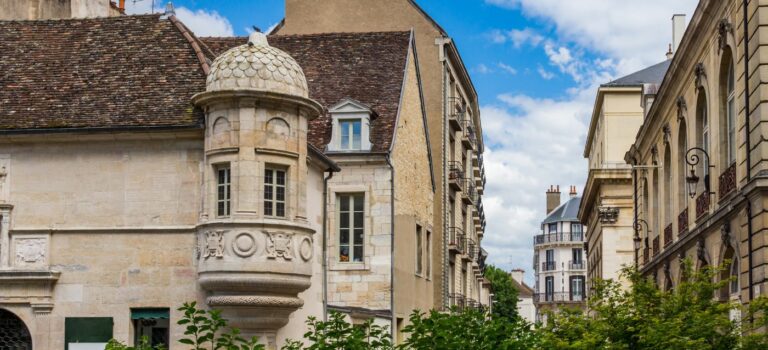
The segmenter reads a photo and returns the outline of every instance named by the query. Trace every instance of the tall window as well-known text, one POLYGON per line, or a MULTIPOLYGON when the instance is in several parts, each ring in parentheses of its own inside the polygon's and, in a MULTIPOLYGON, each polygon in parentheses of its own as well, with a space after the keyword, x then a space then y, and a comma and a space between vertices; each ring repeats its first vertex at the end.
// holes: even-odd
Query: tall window
POLYGON ((231 205, 231 170, 229 165, 223 165, 216 168, 217 177, 217 216, 222 217, 230 215, 231 205))
POLYGON ((548 301, 553 301, 554 297, 554 277, 552 276, 549 276, 545 277, 545 300, 548 301))
MULTIPOLYGON (((697 133, 697 145, 709 154, 709 130, 706 93, 703 89, 700 88, 697 99, 697 119, 696 123, 697 133)), ((707 158, 703 157, 699 165, 699 168, 696 173, 703 174, 703 181, 700 181, 699 189, 696 191, 699 193, 709 193, 709 164, 707 158)))
POLYGON ((286 217, 285 208, 286 182, 286 172, 282 170, 266 168, 264 175, 264 216, 286 217))
POLYGON ((362 123, 360 119, 349 119, 345 120, 339 120, 340 134, 340 149, 345 150, 360 150, 361 148, 362 131, 361 127, 362 123))
POLYGON ((731 279, 730 284, 730 296, 737 296, 740 292, 740 288, 739 279, 740 275, 739 270, 739 259, 734 257, 733 261, 731 262, 730 271, 730 275, 731 279))
POLYGON ((339 259, 343 262, 362 262, 364 251, 364 194, 343 194, 338 196, 339 204, 339 259))
POLYGON ((571 232, 572 240, 574 240, 579 241, 583 239, 583 235, 582 226, 580 223, 571 223, 571 232))
POLYGON ((557 223, 552 223, 548 224, 548 233, 556 233, 557 231, 557 223))
POLYGON ((671 186, 672 182, 672 178, 671 147, 668 143, 665 148, 664 161, 663 167, 664 175, 664 201, 663 205, 664 209, 664 224, 667 225, 673 223, 671 206, 672 200, 672 190, 671 186))
POLYGON ((570 288, 571 300, 575 301, 579 301, 584 300, 585 282, 585 276, 570 276, 570 288))
POLYGON ((687 166, 686 157, 686 153, 688 149, 687 132, 687 125, 685 120, 681 120, 679 127, 678 144, 678 172, 677 176, 678 182, 678 199, 679 211, 681 212, 688 207, 688 199, 686 177, 687 166))
POLYGON ((580 264, 582 263, 583 255, 583 250, 580 248, 572 248, 572 260, 574 264, 580 264))
POLYGON ((431 277, 432 265, 432 245, 431 238, 432 236, 431 231, 427 231, 426 234, 426 277, 429 278, 431 277))
POLYGON ((416 227, 416 274, 421 275, 423 271, 423 249, 422 232, 422 228, 419 224, 416 227))
POLYGON ((736 117, 735 94, 735 81, 733 65, 731 61, 728 69, 727 88, 727 162, 728 166, 736 162, 736 136, 735 132, 736 126, 736 117))

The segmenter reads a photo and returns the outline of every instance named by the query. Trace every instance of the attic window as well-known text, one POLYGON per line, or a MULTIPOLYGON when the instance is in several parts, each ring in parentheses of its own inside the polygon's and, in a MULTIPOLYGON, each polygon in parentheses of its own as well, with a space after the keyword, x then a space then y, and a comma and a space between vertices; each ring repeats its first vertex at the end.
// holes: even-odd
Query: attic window
POLYGON ((345 98, 328 110, 332 118, 332 137, 330 142, 327 147, 329 151, 336 152, 371 151, 370 132, 370 123, 372 112, 371 108, 359 102, 349 98, 345 98))

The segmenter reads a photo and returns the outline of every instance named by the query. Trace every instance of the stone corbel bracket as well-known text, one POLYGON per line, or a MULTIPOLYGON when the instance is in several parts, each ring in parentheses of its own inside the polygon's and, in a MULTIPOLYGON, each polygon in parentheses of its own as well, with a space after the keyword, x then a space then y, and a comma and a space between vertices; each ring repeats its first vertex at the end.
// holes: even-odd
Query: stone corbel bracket
POLYGON ((4 304, 29 304, 35 314, 47 314, 51 312, 54 306, 53 297, 53 289, 61 274, 60 272, 49 270, 2 270, 0 273, 0 307, 4 304))

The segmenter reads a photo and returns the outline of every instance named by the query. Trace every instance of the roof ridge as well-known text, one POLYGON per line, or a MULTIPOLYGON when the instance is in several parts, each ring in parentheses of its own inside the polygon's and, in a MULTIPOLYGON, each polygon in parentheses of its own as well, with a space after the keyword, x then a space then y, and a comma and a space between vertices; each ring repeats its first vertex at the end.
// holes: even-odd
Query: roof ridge
POLYGON ((164 14, 134 14, 130 15, 110 16, 84 17, 57 18, 39 19, 20 19, 0 20, 0 22, 38 22, 42 23, 47 22, 65 22, 70 21, 75 22, 92 21, 115 20, 127 20, 132 18, 141 17, 156 17, 160 18, 164 14))
MULTIPOLYGON (((175 15, 168 16, 168 20, 174 24, 174 25, 189 43, 191 46, 197 58, 200 63, 201 68, 206 76, 210 73, 210 66, 208 62, 208 59, 203 51, 198 39, 194 35, 181 21, 177 19, 175 15)), ((211 55, 212 51, 206 46, 204 47, 208 50, 211 55)))
POLYGON ((381 31, 359 32, 335 32, 317 33, 295 34, 275 34, 269 36, 277 36, 285 38, 298 37, 310 38, 313 37, 325 37, 342 36, 342 35, 351 37, 368 35, 377 34, 393 34, 410 35, 411 31, 405 30, 407 31, 394 30, 396 31, 381 31))

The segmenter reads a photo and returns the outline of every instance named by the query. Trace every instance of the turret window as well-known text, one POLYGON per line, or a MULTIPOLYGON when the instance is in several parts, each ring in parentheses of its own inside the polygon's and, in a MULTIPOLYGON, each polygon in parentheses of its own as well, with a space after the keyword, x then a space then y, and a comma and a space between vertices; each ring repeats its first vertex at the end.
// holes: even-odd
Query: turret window
POLYGON ((266 168, 264 175, 264 216, 285 217, 286 215, 285 203, 286 191, 286 174, 285 170, 274 169, 266 168))
POLYGON ((229 165, 223 165, 216 168, 217 179, 217 216, 222 217, 229 216, 231 208, 231 169, 229 165))

